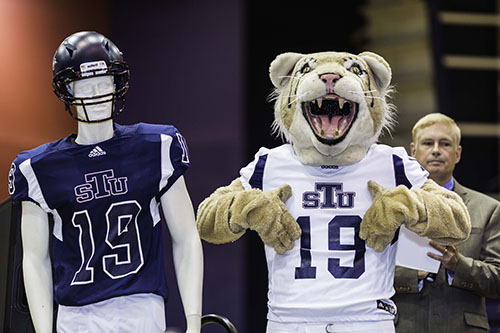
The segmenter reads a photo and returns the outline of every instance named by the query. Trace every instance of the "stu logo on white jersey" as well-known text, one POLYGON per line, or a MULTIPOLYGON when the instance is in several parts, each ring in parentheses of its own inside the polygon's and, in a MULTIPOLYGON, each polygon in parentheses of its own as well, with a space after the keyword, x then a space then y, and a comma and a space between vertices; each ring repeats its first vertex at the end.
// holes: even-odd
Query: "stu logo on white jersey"
POLYGON ((121 177, 115 178, 113 169, 89 173, 84 175, 86 183, 74 187, 74 192, 76 196, 76 201, 80 203, 111 196, 123 195, 128 192, 127 184, 128 180, 127 177, 121 177))
POLYGON ((356 194, 355 192, 343 192, 343 183, 333 183, 321 182, 319 183, 315 183, 315 190, 304 192, 302 196, 302 207, 308 209, 318 209, 316 208, 324 209, 347 208, 354 208, 354 198, 356 194))

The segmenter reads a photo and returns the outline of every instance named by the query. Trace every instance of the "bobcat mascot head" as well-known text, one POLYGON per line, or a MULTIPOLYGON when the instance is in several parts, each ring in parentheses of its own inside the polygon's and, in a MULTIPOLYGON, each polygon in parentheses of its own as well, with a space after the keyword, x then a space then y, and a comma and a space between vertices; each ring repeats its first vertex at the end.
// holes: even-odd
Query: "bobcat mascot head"
POLYGON ((341 52, 323 52, 311 54, 285 53, 278 56, 270 65, 270 78, 276 89, 275 116, 274 129, 293 145, 294 150, 302 163, 313 165, 343 165, 355 163, 364 157, 371 144, 375 143, 384 128, 390 129, 393 123, 393 106, 386 101, 390 91, 391 69, 387 62, 380 56, 371 52, 364 52, 358 55, 341 52))

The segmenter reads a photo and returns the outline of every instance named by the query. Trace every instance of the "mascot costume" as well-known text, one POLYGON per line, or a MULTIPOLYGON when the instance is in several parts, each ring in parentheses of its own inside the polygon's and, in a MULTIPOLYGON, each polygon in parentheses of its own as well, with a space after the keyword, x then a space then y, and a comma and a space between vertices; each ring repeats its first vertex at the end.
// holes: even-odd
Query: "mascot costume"
POLYGON ((261 148, 251 163, 240 170, 240 176, 229 185, 218 189, 199 206, 197 222, 202 239, 214 243, 234 242, 249 229, 255 230, 264 242, 269 273, 268 332, 316 332, 333 332, 347 327, 348 331, 368 330, 372 332, 394 330, 392 322, 396 309, 392 300, 397 232, 402 223, 411 231, 444 244, 456 243, 467 238, 470 231, 470 219, 465 206, 458 195, 439 186, 427 177, 427 172, 401 148, 394 148, 376 143, 382 130, 392 128, 394 109, 389 102, 391 71, 389 64, 379 55, 369 52, 358 54, 323 52, 312 54, 284 53, 271 62, 270 77, 275 88, 275 130, 287 143, 273 149, 261 148))

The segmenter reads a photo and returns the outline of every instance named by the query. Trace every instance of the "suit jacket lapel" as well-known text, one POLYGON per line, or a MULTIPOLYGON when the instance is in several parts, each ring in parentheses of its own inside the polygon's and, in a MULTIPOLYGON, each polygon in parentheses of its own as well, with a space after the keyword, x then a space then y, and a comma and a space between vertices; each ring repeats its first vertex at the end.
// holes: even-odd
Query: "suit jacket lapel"
POLYGON ((467 206, 469 199, 469 197, 467 191, 460 183, 459 184, 455 178, 454 183, 454 187, 453 191, 455 191, 462 199, 467 206))

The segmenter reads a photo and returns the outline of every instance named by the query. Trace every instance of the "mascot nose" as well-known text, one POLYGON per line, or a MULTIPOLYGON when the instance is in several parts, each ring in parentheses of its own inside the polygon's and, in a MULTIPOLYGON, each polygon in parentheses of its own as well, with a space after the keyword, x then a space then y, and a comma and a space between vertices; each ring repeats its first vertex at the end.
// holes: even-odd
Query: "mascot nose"
POLYGON ((333 93, 333 90, 336 82, 340 79, 340 75, 339 74, 327 73, 319 76, 319 77, 325 84, 327 93, 333 93))

